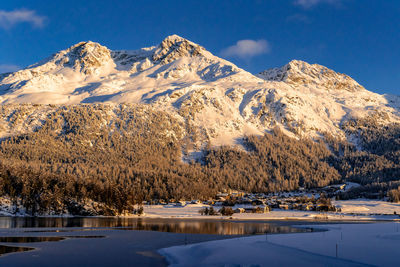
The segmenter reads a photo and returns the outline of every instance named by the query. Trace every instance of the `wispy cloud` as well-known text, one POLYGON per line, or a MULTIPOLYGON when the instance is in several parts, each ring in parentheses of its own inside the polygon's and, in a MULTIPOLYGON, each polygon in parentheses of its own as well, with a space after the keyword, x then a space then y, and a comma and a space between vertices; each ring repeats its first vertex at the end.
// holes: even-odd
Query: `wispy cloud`
POLYGON ((22 23, 28 23, 32 25, 33 27, 40 28, 44 26, 44 22, 46 18, 46 17, 38 15, 35 10, 23 9, 17 9, 19 10, 10 11, 0 10, 0 28, 6 29, 10 29, 11 28, 17 24, 22 23))
POLYGON ((340 5, 342 0, 295 0, 294 3, 296 5, 301 7, 305 9, 308 9, 320 4, 329 4, 338 6, 340 5))
POLYGON ((270 47, 269 43, 265 40, 238 40, 235 45, 230 46, 226 48, 221 51, 221 55, 225 57, 237 57, 241 58, 248 59, 257 55, 268 53, 270 51, 270 47))
POLYGON ((22 69, 19 66, 11 64, 0 64, 0 73, 4 73, 18 71, 16 70, 22 69))

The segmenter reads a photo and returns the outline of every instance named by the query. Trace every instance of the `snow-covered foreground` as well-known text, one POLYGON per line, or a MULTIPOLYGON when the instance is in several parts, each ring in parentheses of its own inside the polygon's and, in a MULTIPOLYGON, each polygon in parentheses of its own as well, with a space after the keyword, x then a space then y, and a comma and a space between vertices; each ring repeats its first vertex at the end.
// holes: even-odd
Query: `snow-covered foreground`
POLYGON ((164 255, 172 266, 221 266, 253 265, 260 266, 364 266, 368 265, 385 266, 400 266, 400 257, 398 257, 398 247, 400 240, 400 223, 392 222, 390 223, 358 224, 340 224, 311 226, 315 228, 329 229, 325 232, 320 232, 292 234, 263 235, 207 242, 184 246, 176 246, 159 250, 160 254, 164 255))
MULTIPOLYGON (((396 203, 391 203, 383 201, 368 200, 358 199, 360 200, 335 201, 334 204, 342 209, 341 213, 333 212, 325 212, 323 213, 311 211, 285 210, 273 210, 268 213, 259 214, 251 213, 235 213, 232 217, 232 219, 241 220, 284 220, 288 219, 299 220, 331 220, 338 221, 342 220, 346 221, 361 220, 400 220, 399 213, 400 215, 400 204, 396 203)), ((216 216, 203 216, 199 214, 199 210, 209 206, 201 204, 189 204, 183 207, 179 207, 172 205, 149 205, 144 207, 145 213, 145 217, 156 218, 195 218, 199 219, 204 218, 212 218, 217 219, 226 218, 228 217, 216 216)), ((218 206, 213 209, 219 210, 218 206)))

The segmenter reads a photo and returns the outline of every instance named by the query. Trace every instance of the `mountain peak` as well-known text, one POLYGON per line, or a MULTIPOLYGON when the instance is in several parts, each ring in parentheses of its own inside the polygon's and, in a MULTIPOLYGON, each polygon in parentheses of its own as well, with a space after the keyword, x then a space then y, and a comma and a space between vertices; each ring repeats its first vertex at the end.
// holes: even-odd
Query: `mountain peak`
POLYGON ((324 66, 317 64, 310 64, 304 61, 298 60, 292 60, 287 64, 280 68, 274 68, 266 70, 258 74, 259 77, 270 81, 283 81, 293 85, 303 85, 307 86, 311 84, 315 86, 325 88, 337 90, 345 90, 353 92, 365 89, 348 75, 336 72, 324 66))
POLYGON ((178 35, 174 34, 172 35, 170 35, 165 38, 164 38, 163 42, 166 41, 176 42, 177 41, 190 41, 178 35))
POLYGON ((70 50, 75 49, 80 47, 83 48, 92 48, 98 46, 102 46, 99 43, 95 42, 88 40, 90 41, 82 41, 74 45, 73 45, 69 48, 68 49, 70 50))
POLYGON ((206 50, 199 45, 177 35, 170 35, 163 40, 158 47, 154 53, 152 60, 158 62, 162 64, 166 64, 171 62, 179 58, 184 57, 190 57, 203 56, 202 52, 206 50))
POLYGON ((84 42, 80 42, 72 46, 71 47, 56 54, 53 59, 55 64, 64 66, 65 67, 70 67, 85 74, 95 74, 99 68, 100 68, 111 61, 111 55, 110 51, 107 47, 103 46, 98 43, 90 41, 86 41, 84 42))

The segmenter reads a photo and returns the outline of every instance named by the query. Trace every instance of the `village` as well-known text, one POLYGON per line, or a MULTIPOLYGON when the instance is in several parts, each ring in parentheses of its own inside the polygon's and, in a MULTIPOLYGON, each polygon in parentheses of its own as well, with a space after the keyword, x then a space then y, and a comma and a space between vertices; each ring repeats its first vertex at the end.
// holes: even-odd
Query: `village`
POLYGON ((200 215, 217 215, 230 216, 236 213, 268 213, 274 209, 325 212, 341 212, 341 209, 334 206, 331 201, 339 192, 343 192, 358 185, 353 183, 348 183, 344 184, 333 185, 325 187, 307 190, 301 187, 297 191, 266 194, 261 193, 255 194, 232 190, 225 192, 221 192, 216 195, 214 199, 205 201, 196 200, 186 201, 175 201, 168 203, 161 201, 144 202, 143 205, 172 205, 176 207, 184 207, 187 205, 200 204, 205 206, 198 211, 200 215))
POLYGON ((291 210, 314 211, 334 211, 332 212, 339 211, 331 202, 332 194, 337 190, 341 190, 341 188, 328 188, 307 192, 303 190, 294 192, 271 194, 251 194, 237 191, 233 191, 226 193, 218 193, 215 200, 213 200, 204 202, 203 204, 207 204, 211 206, 207 214, 207 210, 200 210, 200 213, 204 212, 204 215, 212 215, 211 208, 214 210, 218 210, 221 215, 230 215, 234 213, 269 213, 272 209, 291 210))

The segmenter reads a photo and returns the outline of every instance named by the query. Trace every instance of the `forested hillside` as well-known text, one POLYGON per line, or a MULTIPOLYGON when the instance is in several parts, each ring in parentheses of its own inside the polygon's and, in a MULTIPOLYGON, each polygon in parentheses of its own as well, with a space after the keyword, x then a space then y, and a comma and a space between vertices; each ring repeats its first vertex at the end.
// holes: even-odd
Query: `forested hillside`
POLYGON ((156 111, 145 105, 99 105, 58 106, 49 110, 42 126, 32 132, 2 139, 0 150, 0 173, 1 177, 0 190, 2 196, 8 196, 25 207, 33 214, 62 213, 85 214, 87 205, 96 203, 95 213, 112 215, 132 210, 133 205, 144 200, 163 199, 167 201, 183 199, 208 199, 220 191, 235 189, 251 192, 271 192, 297 189, 301 186, 310 187, 324 186, 342 180, 338 171, 327 163, 331 155, 325 144, 306 140, 298 140, 290 138, 277 129, 272 133, 261 137, 249 136, 244 139, 244 149, 236 147, 218 147, 205 149, 203 158, 188 164, 182 161, 182 148, 188 144, 188 138, 183 138, 188 131, 187 126, 164 112, 156 111))
POLYGON ((351 144, 344 140, 340 141, 326 134, 325 139, 330 146, 333 152, 332 162, 334 167, 338 170, 344 180, 360 183, 362 187, 356 188, 340 196, 343 198, 357 197, 361 196, 372 197, 383 197, 387 195, 388 190, 395 189, 400 185, 400 124, 395 123, 387 125, 381 125, 376 118, 371 117, 363 119, 351 120, 345 123, 343 126, 347 133, 357 144, 351 144))

